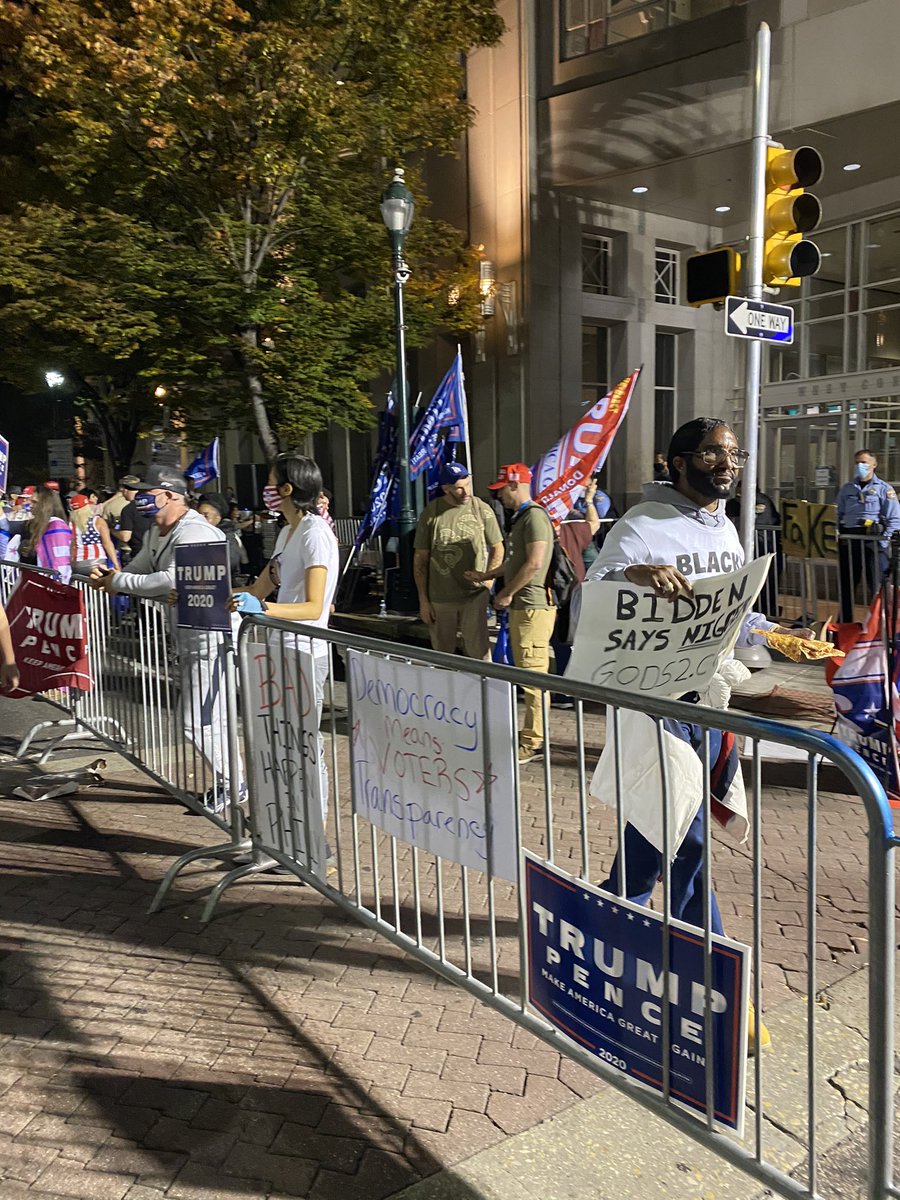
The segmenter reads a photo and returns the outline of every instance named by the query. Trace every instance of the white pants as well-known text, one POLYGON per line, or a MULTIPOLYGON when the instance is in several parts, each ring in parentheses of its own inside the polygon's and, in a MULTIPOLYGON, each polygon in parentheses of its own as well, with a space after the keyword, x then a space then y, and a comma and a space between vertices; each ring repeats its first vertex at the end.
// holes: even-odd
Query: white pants
MULTIPOLYGON (((228 715, 225 689, 226 673, 226 656, 232 652, 222 633, 180 629, 177 634, 183 713, 186 737, 199 753, 203 761, 196 768, 212 771, 212 788, 229 793, 232 769, 229 747, 228 715)), ((243 764, 238 750, 233 768, 237 775, 235 782, 238 791, 244 784, 243 764)))

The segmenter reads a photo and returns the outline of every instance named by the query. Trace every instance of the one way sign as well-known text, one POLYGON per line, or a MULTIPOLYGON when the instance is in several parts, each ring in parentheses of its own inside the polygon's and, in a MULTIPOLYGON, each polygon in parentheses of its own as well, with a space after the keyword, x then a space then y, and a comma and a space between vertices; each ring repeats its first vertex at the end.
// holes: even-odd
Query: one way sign
POLYGON ((793 308, 739 297, 729 296, 726 298, 725 321, 725 333, 730 336, 765 340, 778 343, 789 344, 793 342, 793 308))

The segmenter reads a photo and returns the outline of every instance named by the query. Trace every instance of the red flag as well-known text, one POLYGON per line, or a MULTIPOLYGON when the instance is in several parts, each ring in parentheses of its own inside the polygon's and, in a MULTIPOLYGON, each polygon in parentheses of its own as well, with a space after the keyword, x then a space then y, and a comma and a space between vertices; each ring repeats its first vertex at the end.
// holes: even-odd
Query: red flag
POLYGON ((555 525, 561 522, 583 490, 592 474, 602 467, 617 431, 625 416, 641 370, 640 366, 592 407, 565 436, 540 458, 533 471, 532 498, 546 509, 555 525))
POLYGON ((84 597, 81 591, 43 576, 25 574, 11 595, 6 608, 20 680, 19 688, 9 694, 16 698, 68 687, 89 691, 93 686, 88 664, 84 597))

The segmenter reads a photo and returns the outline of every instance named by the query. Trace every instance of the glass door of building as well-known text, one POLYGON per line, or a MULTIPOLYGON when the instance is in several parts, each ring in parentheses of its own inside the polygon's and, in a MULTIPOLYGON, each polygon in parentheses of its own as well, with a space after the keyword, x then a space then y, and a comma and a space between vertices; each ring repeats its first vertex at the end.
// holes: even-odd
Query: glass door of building
POLYGON ((796 499, 822 503, 832 503, 842 480, 841 469, 844 438, 844 423, 842 413, 795 416, 768 420, 766 424, 766 451, 763 488, 778 505, 784 499, 796 499))

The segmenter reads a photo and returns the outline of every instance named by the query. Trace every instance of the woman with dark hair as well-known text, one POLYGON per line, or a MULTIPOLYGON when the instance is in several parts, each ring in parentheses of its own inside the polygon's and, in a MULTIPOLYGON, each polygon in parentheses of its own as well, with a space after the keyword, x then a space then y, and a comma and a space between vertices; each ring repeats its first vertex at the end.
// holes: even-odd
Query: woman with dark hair
POLYGON ((42 486, 37 490, 32 506, 32 518, 27 540, 26 553, 33 555, 39 567, 58 572, 61 582, 68 583, 71 577, 71 552, 72 532, 67 520, 64 508, 57 492, 42 486))
MULTIPOLYGON (((315 461, 307 457, 284 454, 277 457, 271 467, 268 486, 263 491, 264 502, 270 511, 281 511, 288 523, 280 535, 273 558, 250 590, 236 593, 235 599, 237 610, 243 613, 262 612, 275 618, 298 621, 327 628, 339 576, 339 558, 337 538, 318 510, 323 489, 321 472, 315 461), (269 603, 266 598, 277 586, 277 600, 269 603)), ((320 723, 329 664, 329 643, 314 639, 296 638, 297 647, 313 654, 315 660, 316 724, 320 723)), ((327 804, 328 787, 324 756, 324 744, 319 734, 319 760, 322 783, 323 805, 327 804)))

